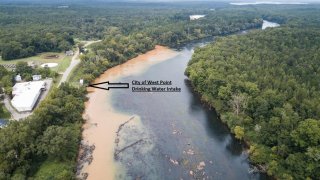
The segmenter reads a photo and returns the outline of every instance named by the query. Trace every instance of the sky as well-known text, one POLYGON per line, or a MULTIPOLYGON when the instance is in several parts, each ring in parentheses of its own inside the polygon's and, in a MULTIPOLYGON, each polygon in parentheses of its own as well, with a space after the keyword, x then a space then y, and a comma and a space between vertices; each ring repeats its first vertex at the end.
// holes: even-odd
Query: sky
MULTIPOLYGON (((190 1, 199 2, 203 1, 210 2, 244 2, 248 3, 247 2, 253 3, 251 2, 277 2, 286 3, 284 2, 293 3, 297 2, 300 3, 311 3, 313 2, 320 3, 320 0, 85 0, 87 2, 93 1, 104 2, 129 2, 127 1, 134 2, 177 2, 190 1)), ((9 1, 14 2, 18 1, 23 2, 57 2, 61 3, 68 2, 74 2, 81 1, 83 2, 84 0, 0 0, 0 2, 2 1, 11 2, 9 1)))
MULTIPOLYGON (((198 0, 201 1, 205 1, 220 2, 222 1, 227 2, 225 1, 230 2, 309 2, 320 1, 320 0, 198 0)), ((151 0, 154 1, 198 1, 196 0, 151 0)), ((130 0, 133 1, 147 1, 145 0, 130 0)))
MULTIPOLYGON (((121 1, 143 1, 150 1, 154 2, 156 1, 160 2, 164 1, 168 2, 168 1, 172 2, 177 1, 203 1, 220 2, 313 2, 317 1, 320 2, 320 0, 92 0, 95 1, 114 1, 112 2, 121 1)), ((38 1, 62 1, 60 2, 67 1, 80 1, 78 0, 35 0, 38 1)), ((34 0, 20 0, 23 1, 36 1, 34 0)), ((91 0, 86 0, 89 1, 93 1, 91 0)))

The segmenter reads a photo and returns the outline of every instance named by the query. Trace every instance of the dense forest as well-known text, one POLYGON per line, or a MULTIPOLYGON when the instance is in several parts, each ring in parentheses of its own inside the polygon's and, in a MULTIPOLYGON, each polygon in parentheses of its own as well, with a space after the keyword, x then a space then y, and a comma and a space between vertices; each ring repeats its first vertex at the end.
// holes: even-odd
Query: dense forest
MULTIPOLYGON (((47 51, 63 51, 75 44, 77 38, 82 40, 93 39, 102 39, 102 42, 91 46, 89 51, 84 51, 82 44, 78 44, 83 53, 80 66, 70 79, 84 78, 88 83, 108 68, 132 58, 153 48, 156 43, 173 46, 190 40, 214 35, 234 32, 243 29, 261 26, 261 17, 252 14, 247 16, 245 12, 239 12, 239 17, 235 14, 224 19, 214 14, 208 16, 211 20, 190 22, 189 17, 190 13, 203 13, 205 10, 196 10, 179 8, 150 6, 141 7, 136 5, 129 7, 117 6, 87 7, 75 6, 61 9, 56 6, 38 6, 32 5, 24 6, 6 5, 0 7, 1 11, 0 18, 0 50, 2 59, 6 60, 23 57, 31 56, 37 53, 47 51)), ((0 140, 1 144, 0 151, 0 179, 23 179, 30 177, 37 179, 49 178, 56 179, 74 179, 76 159, 79 144, 84 98, 84 90, 75 88, 65 84, 54 90, 48 99, 41 103, 32 116, 20 122, 10 122, 6 128, 0 129, 0 140)), ((15 73, 9 72, 2 67, 1 86, 5 88, 6 94, 10 94, 14 75, 19 72, 26 81, 30 76, 30 72, 38 70, 29 67, 24 63, 18 63, 15 73)), ((55 75, 44 70, 45 74, 55 75)), ((221 17, 223 12, 219 12, 221 17)))
POLYGON ((78 82, 80 78, 85 80, 86 84, 90 82, 108 68, 121 63, 138 55, 154 48, 155 44, 157 44, 174 47, 192 40, 198 39, 211 36, 228 34, 240 31, 240 30, 256 28, 260 27, 262 23, 262 19, 254 11, 244 10, 243 9, 237 10, 232 13, 227 9, 216 10, 214 11, 206 9, 196 10, 189 9, 185 10, 179 8, 175 9, 146 9, 146 7, 142 7, 142 11, 136 12, 136 9, 132 7, 128 9, 116 9, 117 20, 117 24, 112 23, 112 26, 105 28, 103 36, 97 38, 102 38, 101 42, 95 44, 90 47, 91 51, 85 54, 81 57, 82 61, 78 70, 71 76, 71 81, 78 82), (189 15, 196 12, 207 14, 206 18, 198 21, 190 21, 189 15))
POLYGON ((62 84, 59 89, 54 89, 50 96, 36 110, 31 116, 21 122, 17 121, 12 121, 7 127, 0 130, 0 179, 25 179, 32 176, 36 179, 73 179, 74 175, 75 163, 78 152, 78 145, 80 141, 80 130, 82 122, 82 111, 84 110, 85 90, 72 87, 66 84, 62 84))
POLYGON ((320 111, 320 95, 319 91, 320 67, 319 61, 320 55, 320 29, 307 28, 303 29, 285 27, 252 32, 246 35, 218 38, 214 43, 203 48, 197 49, 186 71, 194 87, 202 96, 203 100, 209 103, 220 113, 222 121, 226 123, 239 139, 243 139, 250 143, 250 159, 259 166, 262 171, 281 179, 318 179, 320 170, 320 111))
MULTIPOLYGON (((9 60, 19 58, 32 56, 41 52, 55 51, 60 52, 70 49, 75 43, 76 39, 88 40, 89 39, 103 39, 107 36, 106 33, 111 27, 117 27, 123 36, 128 36, 132 34, 142 33, 151 38, 154 43, 170 46, 174 46, 192 40, 210 36, 229 34, 241 30, 260 27, 262 23, 262 18, 275 21, 282 24, 287 22, 295 21, 297 16, 305 18, 298 19, 302 21, 306 18, 312 18, 308 22, 309 27, 312 22, 316 27, 319 22, 316 15, 319 9, 315 8, 294 6, 281 6, 269 8, 265 8, 265 6, 249 7, 230 7, 225 4, 220 4, 205 2, 188 5, 184 3, 173 3, 169 5, 160 3, 150 4, 146 3, 134 4, 115 3, 92 6, 71 5, 66 8, 59 8, 57 4, 35 5, 29 5, 25 6, 8 4, 10 5, 0 5, 0 54, 4 60, 9 60), (203 14, 207 16, 200 20, 190 21, 189 16, 193 14, 203 14)), ((303 22, 294 23, 292 22, 292 26, 298 25, 303 26, 303 22)))
POLYGON ((104 5, 100 8, 96 7, 84 7, 74 5, 68 8, 59 8, 53 5, 41 6, 28 6, 24 7, 9 5, 0 6, 0 52, 3 60, 7 60, 32 56, 40 52, 57 51, 64 51, 72 48, 75 42, 75 38, 86 39, 103 39, 107 37, 106 32, 112 27, 117 27, 123 36, 141 33, 151 38, 154 43, 172 46, 194 39, 202 38, 208 36, 218 35, 230 33, 245 29, 258 27, 261 26, 262 20, 256 13, 249 13, 245 10, 237 11, 231 14, 225 10, 210 11, 207 9, 196 8, 195 10, 191 9, 160 7, 155 6, 151 7, 147 5, 143 6, 121 6, 116 4, 108 6, 104 5), (194 13, 206 14, 208 18, 198 21, 190 21, 188 17, 194 13))
POLYGON ((139 33, 126 36, 121 33, 118 28, 112 27, 105 33, 109 35, 101 42, 93 44, 90 48, 90 51, 80 56, 81 60, 80 65, 78 69, 71 77, 71 81, 76 81, 78 82, 80 78, 84 80, 86 84, 90 83, 93 79, 97 77, 107 69, 111 67, 122 63, 138 55, 154 48, 155 45, 151 38, 146 36, 146 34, 139 33))
POLYGON ((65 51, 71 49, 74 43, 72 37, 66 33, 58 32, 54 33, 43 31, 45 32, 38 32, 42 30, 34 29, 29 30, 31 31, 25 31, 25 29, 21 29, 21 32, 11 30, 7 31, 1 32, 1 34, 5 34, 1 40, 0 46, 2 59, 7 60, 15 59, 20 58, 32 56, 42 52, 58 52, 65 51), (33 32, 37 32, 36 34, 33 32))

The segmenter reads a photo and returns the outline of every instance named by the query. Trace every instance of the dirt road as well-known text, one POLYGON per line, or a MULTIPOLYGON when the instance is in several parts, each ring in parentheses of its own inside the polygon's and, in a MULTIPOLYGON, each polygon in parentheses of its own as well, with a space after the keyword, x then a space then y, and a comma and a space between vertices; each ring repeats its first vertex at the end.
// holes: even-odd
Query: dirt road
MULTIPOLYGON (((58 86, 62 85, 61 84, 61 83, 66 82, 68 77, 74 68, 80 63, 79 54, 79 50, 78 47, 73 57, 72 58, 71 62, 69 66, 63 74, 63 75, 60 81, 58 86)), ((83 46, 86 47, 94 43, 102 41, 100 40, 96 41, 84 41, 85 45, 83 46)))

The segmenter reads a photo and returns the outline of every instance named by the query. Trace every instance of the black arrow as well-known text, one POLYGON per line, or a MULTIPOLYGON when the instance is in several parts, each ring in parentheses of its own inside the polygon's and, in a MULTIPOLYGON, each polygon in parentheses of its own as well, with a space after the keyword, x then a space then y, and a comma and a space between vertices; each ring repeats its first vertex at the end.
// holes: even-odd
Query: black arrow
POLYGON ((112 88, 116 89, 117 88, 129 88, 129 83, 111 83, 108 81, 104 82, 92 84, 89 84, 88 87, 91 87, 99 89, 108 90, 112 88), (102 84, 107 84, 107 87, 106 88, 97 86, 97 85, 101 85, 102 84))

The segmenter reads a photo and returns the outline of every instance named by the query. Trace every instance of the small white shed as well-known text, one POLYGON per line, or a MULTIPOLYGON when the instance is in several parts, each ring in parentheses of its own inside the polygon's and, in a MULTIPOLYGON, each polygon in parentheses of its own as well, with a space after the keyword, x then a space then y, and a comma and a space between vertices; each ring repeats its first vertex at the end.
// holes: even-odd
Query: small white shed
POLYGON ((42 79, 42 76, 40 75, 34 75, 32 76, 33 80, 34 81, 38 81, 42 79))

